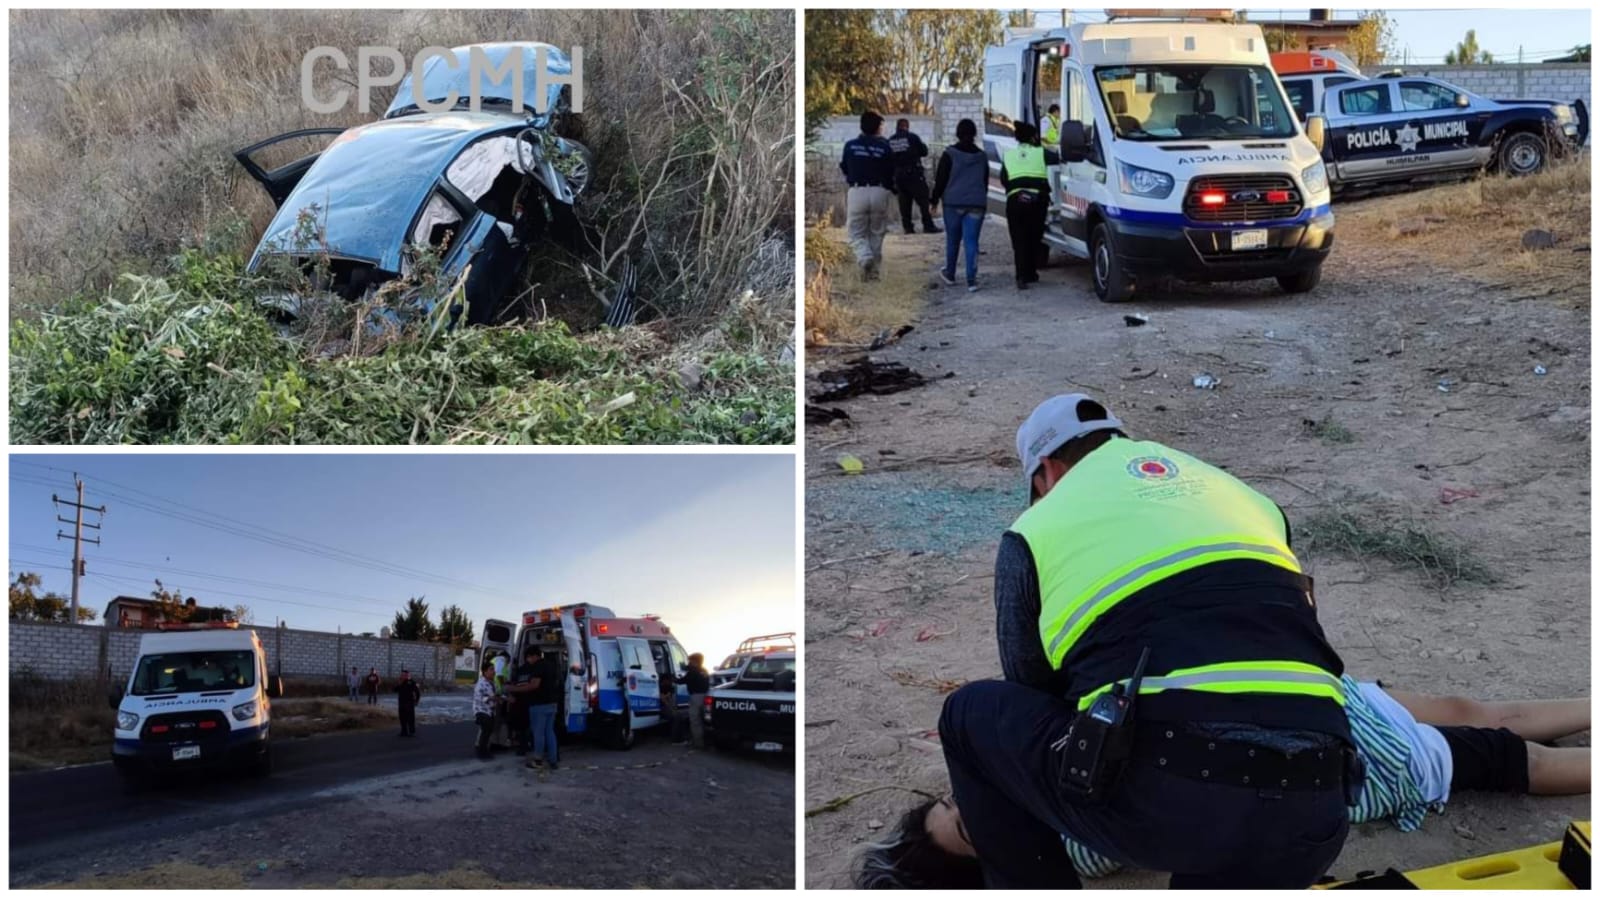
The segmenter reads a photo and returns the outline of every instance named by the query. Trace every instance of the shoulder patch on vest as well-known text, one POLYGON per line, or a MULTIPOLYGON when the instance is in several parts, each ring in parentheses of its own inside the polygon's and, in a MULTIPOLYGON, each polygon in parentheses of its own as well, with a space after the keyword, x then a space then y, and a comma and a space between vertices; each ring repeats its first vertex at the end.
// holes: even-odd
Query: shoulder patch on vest
POLYGON ((1127 465, 1127 472, 1134 477, 1143 480, 1167 480, 1177 477, 1179 473, 1179 468, 1174 462, 1164 457, 1146 456, 1133 459, 1127 465))

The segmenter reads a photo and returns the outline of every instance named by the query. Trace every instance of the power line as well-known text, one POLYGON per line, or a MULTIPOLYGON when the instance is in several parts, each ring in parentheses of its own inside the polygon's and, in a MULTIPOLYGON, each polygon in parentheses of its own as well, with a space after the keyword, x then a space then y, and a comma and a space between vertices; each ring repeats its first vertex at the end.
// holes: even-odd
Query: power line
MULTIPOLYGON (((113 486, 138 497, 98 488, 102 494, 138 509, 256 541, 333 561, 394 575, 488 595, 502 599, 518 599, 514 594, 455 578, 391 563, 225 516, 171 500, 95 475, 97 483, 113 486)), ((12 464, 55 472, 66 472, 61 468, 14 459, 12 464)), ((25 483, 51 487, 50 483, 25 475, 12 478, 25 483)))

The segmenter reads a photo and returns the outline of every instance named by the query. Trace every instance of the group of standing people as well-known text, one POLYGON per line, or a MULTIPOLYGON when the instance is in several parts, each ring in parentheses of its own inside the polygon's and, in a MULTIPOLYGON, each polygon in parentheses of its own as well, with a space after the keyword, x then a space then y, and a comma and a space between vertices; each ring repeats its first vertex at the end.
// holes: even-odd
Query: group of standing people
MULTIPOLYGON (((400 678, 395 686, 400 724, 400 737, 416 736, 415 711, 420 702, 421 692, 421 683, 411 678, 408 668, 402 668, 400 678)), ((360 676, 358 667, 352 667, 347 677, 348 698, 353 702, 358 701, 359 695, 364 694, 368 705, 377 705, 382 680, 375 667, 370 669, 368 674, 360 676)))
MULTIPOLYGON (((977 268, 981 230, 988 211, 989 161, 985 149, 977 143, 977 124, 969 118, 958 121, 955 142, 944 149, 937 164, 931 193, 926 181, 923 160, 930 154, 924 141, 910 129, 909 119, 898 119, 895 133, 886 139, 880 134, 884 118, 871 110, 860 117, 861 134, 844 145, 840 166, 848 186, 846 209, 847 235, 864 280, 876 280, 880 275, 883 238, 889 227, 889 197, 897 195, 904 233, 913 234, 913 205, 921 212, 924 233, 939 233, 931 212, 942 204, 946 250, 940 277, 947 285, 957 285, 957 264, 965 254, 965 281, 968 292, 978 291, 977 268)), ((1000 183, 1006 194, 1006 217, 1013 250, 1017 288, 1025 289, 1039 280, 1038 267, 1047 219, 1050 192, 1047 164, 1038 129, 1020 121, 1014 125, 1017 144, 1001 157, 1000 183)), ((1058 136, 1059 106, 1053 106, 1046 120, 1047 140, 1058 136)))
POLYGON ((509 654, 499 653, 482 663, 473 701, 474 717, 478 732, 475 750, 479 759, 490 759, 495 750, 514 747, 518 756, 534 755, 526 764, 528 768, 559 769, 559 748, 555 729, 564 674, 556 657, 535 646, 525 650, 522 662, 512 667, 509 654))

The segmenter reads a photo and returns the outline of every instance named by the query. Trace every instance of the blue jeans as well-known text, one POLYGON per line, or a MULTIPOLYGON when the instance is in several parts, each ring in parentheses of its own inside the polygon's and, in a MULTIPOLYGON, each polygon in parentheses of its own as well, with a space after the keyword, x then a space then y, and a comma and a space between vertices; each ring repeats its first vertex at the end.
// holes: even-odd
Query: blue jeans
POLYGON ((533 754, 537 758, 542 758, 549 763, 559 763, 555 724, 555 719, 557 712, 557 703, 531 705, 529 709, 529 725, 532 737, 533 754))
POLYGON ((979 239, 986 211, 975 207, 953 207, 946 205, 943 210, 946 239, 946 261, 944 272, 950 279, 954 280, 959 248, 964 246, 966 257, 966 281, 969 286, 976 285, 979 239))

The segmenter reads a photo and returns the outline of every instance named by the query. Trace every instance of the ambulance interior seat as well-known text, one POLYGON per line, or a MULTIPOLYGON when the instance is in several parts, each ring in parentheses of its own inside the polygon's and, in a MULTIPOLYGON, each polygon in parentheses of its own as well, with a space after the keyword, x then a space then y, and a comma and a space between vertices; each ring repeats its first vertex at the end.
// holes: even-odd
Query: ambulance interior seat
POLYGON ((1119 132, 1126 133, 1141 131, 1141 124, 1136 118, 1128 114, 1128 105, 1126 92, 1121 91, 1108 91, 1106 95, 1119 132))
POLYGON ((1197 133, 1204 134, 1222 130, 1225 126, 1225 119, 1215 113, 1215 93, 1205 88, 1197 88, 1193 95, 1193 114, 1180 114, 1175 117, 1175 124, 1181 134, 1186 135, 1197 133))

